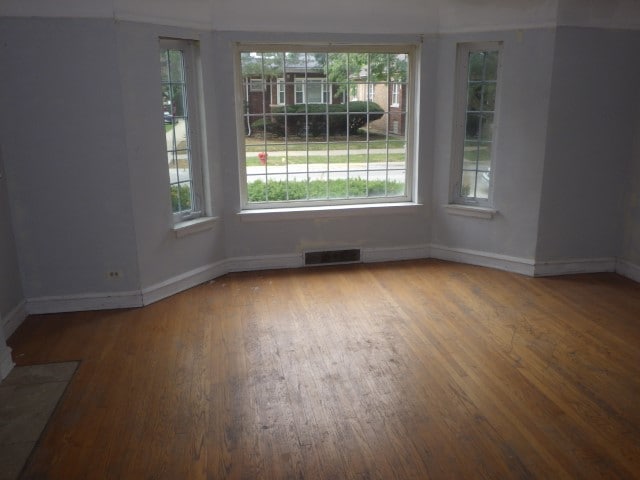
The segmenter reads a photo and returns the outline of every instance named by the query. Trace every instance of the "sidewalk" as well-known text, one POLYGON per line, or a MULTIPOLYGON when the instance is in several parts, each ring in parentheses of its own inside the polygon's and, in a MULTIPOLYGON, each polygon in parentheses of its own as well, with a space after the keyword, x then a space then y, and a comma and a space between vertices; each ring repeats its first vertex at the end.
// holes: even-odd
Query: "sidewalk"
MULTIPOLYGON (((388 152, 390 154, 401 154, 406 153, 406 148, 394 148, 386 149, 377 148, 375 149, 368 149, 348 150, 344 149, 338 150, 317 150, 283 151, 275 151, 265 150, 268 154, 269 158, 295 157, 314 156, 322 156, 326 157, 328 152, 331 155, 364 155, 368 153, 371 154, 384 154, 388 152)), ((247 152, 246 154, 247 158, 257 157, 258 152, 247 152)))
MULTIPOLYGON (((324 179, 367 178, 371 180, 392 180, 404 182, 406 174, 406 167, 404 162, 391 162, 387 163, 381 162, 369 164, 367 170, 367 164, 362 162, 348 164, 344 163, 327 165, 326 163, 296 164, 287 166, 270 164, 266 166, 255 166, 247 167, 247 181, 251 183, 258 180, 264 181, 267 174, 269 181, 282 181, 286 180, 293 181, 320 180, 324 179)), ((181 169, 169 168, 171 182, 176 182, 178 177, 183 181, 188 179, 189 173, 188 169, 181 169)))

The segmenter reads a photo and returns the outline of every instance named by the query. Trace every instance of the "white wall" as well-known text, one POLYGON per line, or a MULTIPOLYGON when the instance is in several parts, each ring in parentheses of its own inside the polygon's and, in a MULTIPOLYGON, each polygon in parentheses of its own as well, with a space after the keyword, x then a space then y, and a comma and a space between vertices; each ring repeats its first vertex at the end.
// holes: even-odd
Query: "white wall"
MULTIPOLYGON (((272 32, 392 33, 434 33, 439 31, 482 30, 548 26, 555 23, 559 0, 351 0, 347 2, 340 0, 313 1, 295 0, 182 0, 178 2, 171 0, 60 0, 53 2, 46 0, 4 0, 0 5, 0 15, 12 16, 73 17, 112 18, 158 24, 228 31, 234 30, 272 32)), ((570 5, 564 9, 568 15, 577 7, 570 5)))
POLYGON ((235 30, 280 32, 385 33, 413 33, 436 32, 438 23, 438 0, 353 0, 349 1, 337 0, 311 1, 287 0, 264 1, 250 0, 237 0, 233 1, 213 1, 213 27, 218 30, 235 30))
MULTIPOLYGON (((22 278, 19 267, 11 218, 9 204, 9 198, 7 188, 8 178, 3 163, 2 147, 0 145, 0 316, 6 319, 8 314, 21 304, 23 300, 22 283, 22 278)), ((5 325, 0 321, 0 333, 5 325)), ((2 345, 3 340, 0 340, 0 348, 2 345)))
POLYGON ((140 286, 132 210, 121 86, 116 48, 115 24, 110 20, 11 19, 3 21, 3 46, 0 52, 0 64, 7 66, 0 79, 0 86, 4 92, 0 134, 8 178, 18 255, 24 280, 24 295, 29 299, 55 296, 90 294, 97 292, 125 292, 137 290, 140 286), (107 278, 108 271, 117 271, 122 274, 116 279, 107 278))
POLYGON ((638 63, 630 60, 638 56, 637 32, 626 31, 562 27, 557 31, 547 142, 537 254, 539 260, 562 260, 574 258, 615 258, 620 252, 623 198, 631 155, 638 92, 637 81, 640 70, 638 63))
POLYGON ((632 154, 630 161, 630 170, 627 182, 627 189, 624 201, 623 220, 623 236, 621 257, 623 261, 628 262, 628 267, 636 280, 640 281, 640 98, 636 105, 635 113, 634 132, 634 140, 632 154))
POLYGON ((451 249, 460 249, 514 257, 523 260, 533 260, 535 256, 536 238, 543 170, 551 72, 555 34, 553 29, 535 29, 523 31, 505 31, 488 34, 444 35, 440 42, 438 61, 438 98, 436 107, 435 168, 433 179, 433 244, 451 249), (499 108, 496 132, 494 182, 494 206, 499 212, 493 219, 478 219, 449 214, 444 207, 449 201, 450 169, 451 161, 456 43, 466 41, 503 41, 502 75, 498 93, 499 108))
MULTIPOLYGON (((386 209, 378 209, 366 215, 359 214, 329 218, 325 215, 321 218, 297 218, 284 220, 250 221, 240 216, 240 198, 238 176, 234 92, 233 59, 230 45, 237 40, 277 42, 287 41, 294 42, 304 40, 310 41, 363 42, 415 42, 421 40, 415 36, 389 36, 300 34, 258 34, 234 32, 217 32, 215 36, 214 62, 218 67, 216 76, 219 101, 216 106, 219 117, 229 120, 220 122, 220 138, 227 139, 220 144, 223 180, 224 214, 227 256, 231 258, 289 254, 294 255, 306 250, 358 247, 371 249, 410 246, 423 246, 428 244, 430 235, 428 193, 421 199, 424 203, 403 213, 386 209)), ((427 67, 423 79, 422 106, 424 112, 432 112, 434 78, 431 68, 427 67)), ((419 173, 422 187, 429 181, 430 151, 426 148, 420 155, 419 173)), ((424 118, 424 127, 417 130, 422 137, 424 145, 430 145, 429 115, 424 118)), ((433 54, 434 43, 426 38, 422 54, 429 57, 433 54)))
MULTIPOLYGON (((11 354, 11 349, 6 345, 4 332, 2 328, 0 328, 0 381, 6 377, 14 366, 14 363, 11 354)), ((3 325, 2 318, 0 314, 0 327, 3 325)))
POLYGON ((133 211, 133 227, 135 231, 141 288, 146 289, 189 271, 217 262, 224 258, 223 223, 218 221, 211 230, 177 239, 171 228, 173 222, 168 196, 169 177, 164 146, 164 129, 158 120, 162 118, 158 37, 179 37, 200 40, 202 66, 207 84, 204 89, 203 136, 208 140, 204 154, 211 169, 208 186, 214 197, 212 214, 220 217, 224 203, 220 193, 225 180, 221 172, 220 143, 218 139, 218 110, 216 106, 217 78, 211 33, 178 28, 160 27, 137 23, 119 22, 117 26, 118 68, 120 75, 126 144, 133 211))
POLYGON ((640 28, 640 3, 636 0, 559 0, 557 19, 558 26, 578 26, 623 29, 636 29, 640 28))
POLYGON ((538 28, 555 26, 559 0, 441 0, 439 10, 439 30, 444 33, 465 31, 474 32, 501 30, 511 30, 523 28, 538 28))
POLYGON ((3 319, 11 312, 15 311, 23 301, 22 286, 22 280, 19 268, 9 205, 9 198, 7 190, 7 176, 4 167, 2 146, 0 143, 0 380, 6 377, 14 365, 11 356, 11 350, 6 344, 5 323, 3 319))

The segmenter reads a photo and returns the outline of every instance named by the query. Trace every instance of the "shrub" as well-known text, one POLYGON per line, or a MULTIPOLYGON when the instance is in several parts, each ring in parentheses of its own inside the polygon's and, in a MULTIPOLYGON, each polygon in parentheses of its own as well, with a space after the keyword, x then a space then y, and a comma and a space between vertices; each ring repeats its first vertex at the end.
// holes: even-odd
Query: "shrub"
POLYGON ((348 102, 348 109, 351 113, 349 116, 349 134, 356 134, 359 129, 363 127, 368 123, 382 118, 384 110, 377 104, 373 102, 359 101, 348 102), (352 112, 362 112, 364 113, 354 115, 352 112))
POLYGON ((337 198, 389 196, 404 194, 404 184, 399 182, 378 180, 368 182, 364 179, 354 178, 355 179, 317 180, 308 182, 300 181, 271 181, 267 183, 260 180, 248 184, 248 202, 276 201, 337 198))
POLYGON ((251 123, 251 127, 254 133, 261 134, 265 132, 276 135, 281 136, 284 134, 283 126, 276 122, 271 121, 267 119, 262 119, 262 118, 251 123))
POLYGON ((191 193, 189 185, 171 185, 170 189, 171 193, 172 212, 176 213, 182 210, 189 210, 191 207, 191 193))
POLYGON ((272 107, 271 111, 275 123, 279 124, 284 133, 285 127, 285 112, 287 120, 287 129, 289 133, 301 135, 300 134, 308 131, 310 135, 315 136, 325 133, 329 121, 329 135, 344 135, 348 132, 352 135, 357 134, 358 130, 368 123, 382 118, 384 111, 379 105, 373 102, 359 101, 353 101, 346 104, 302 104, 272 107))

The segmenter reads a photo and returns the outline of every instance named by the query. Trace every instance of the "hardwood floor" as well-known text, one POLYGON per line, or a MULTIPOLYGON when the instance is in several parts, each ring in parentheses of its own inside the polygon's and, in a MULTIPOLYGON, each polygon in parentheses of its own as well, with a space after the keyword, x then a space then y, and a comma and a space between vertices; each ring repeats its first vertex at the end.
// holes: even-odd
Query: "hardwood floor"
POLYGON ((536 279, 478 267, 428 260, 424 261, 231 274, 144 308, 125 311, 92 312, 29 317, 9 341, 17 364, 83 361, 23 475, 27 479, 417 479, 640 478, 640 285, 611 273, 536 279))

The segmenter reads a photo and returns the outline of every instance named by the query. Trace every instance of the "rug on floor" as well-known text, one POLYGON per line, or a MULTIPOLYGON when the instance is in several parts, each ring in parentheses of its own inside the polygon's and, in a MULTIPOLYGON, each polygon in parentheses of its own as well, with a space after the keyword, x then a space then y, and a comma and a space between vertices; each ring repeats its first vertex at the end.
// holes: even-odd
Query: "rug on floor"
POLYGON ((45 427, 77 368, 79 362, 67 362, 15 367, 0 384, 0 480, 14 480, 18 478, 45 427))

